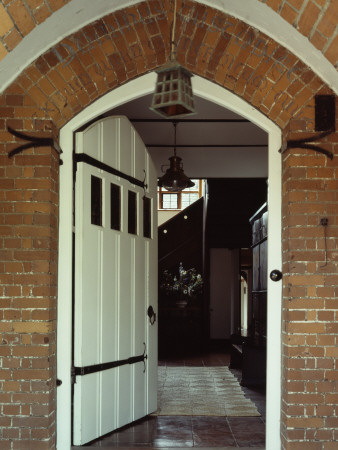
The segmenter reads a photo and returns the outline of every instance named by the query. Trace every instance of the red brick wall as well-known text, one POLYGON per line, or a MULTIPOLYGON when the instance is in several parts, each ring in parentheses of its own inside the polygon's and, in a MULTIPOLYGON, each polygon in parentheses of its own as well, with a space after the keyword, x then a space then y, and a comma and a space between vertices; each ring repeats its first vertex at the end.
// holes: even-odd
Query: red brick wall
MULTIPOLYGON (((337 304, 338 286, 337 266, 338 206, 338 168, 336 156, 331 160, 322 154, 303 149, 294 149, 287 152, 283 160, 283 321, 282 333, 283 349, 282 353, 283 371, 282 400, 282 431, 283 443, 286 449, 332 450, 337 448, 338 432, 337 407, 338 402, 337 387, 338 373, 337 360, 338 354, 337 347, 338 317, 337 304), (322 218, 328 218, 328 224, 325 228, 321 223, 322 218)), ((285 137, 289 139, 298 139, 315 135, 306 131, 313 128, 313 115, 304 114, 304 120, 291 122, 285 131, 285 137)), ((317 145, 337 155, 338 147, 338 137, 336 132, 326 138, 317 141, 317 145)))
MULTIPOLYGON (((1 209, 1 312, 3 320, 0 325, 2 334, 0 375, 1 401, 2 449, 47 449, 55 447, 55 371, 56 288, 58 180, 58 154, 51 148, 30 149, 10 160, 7 155, 19 142, 7 132, 7 126, 35 135, 52 137, 57 135, 57 129, 95 100, 117 86, 154 69, 168 60, 171 13, 167 2, 149 1, 110 15, 69 36, 27 68, 0 97, 1 209)), ((335 424, 337 335, 335 300, 337 293, 337 165, 336 157, 331 160, 310 150, 293 149, 283 153, 283 327, 283 371, 282 428, 283 448, 297 450, 305 448, 332 450, 338 437, 335 424), (319 225, 321 217, 327 217, 327 265, 323 267, 325 260, 323 227, 319 225)), ((191 71, 223 86, 241 97, 272 119, 282 128, 285 140, 314 135, 314 94, 330 92, 316 75, 293 55, 263 34, 238 20, 196 3, 186 1, 180 6, 177 24, 178 60, 191 71)), ((324 140, 323 146, 337 154, 338 139, 336 133, 324 140)), ((288 1, 290 8, 300 10, 301 2, 288 1)), ((281 1, 268 1, 269 6, 279 10, 281 1)), ((40 3, 26 1, 26 5, 37 8, 40 3)))
POLYGON ((10 159, 7 152, 21 144, 13 136, 6 131, 8 126, 29 132, 36 136, 51 137, 51 124, 49 120, 31 119, 31 110, 34 104, 15 86, 0 98, 1 202, 0 273, 1 285, 0 314, 1 320, 0 369, 1 449, 41 449, 52 448, 55 437, 56 324, 57 280, 57 236, 58 206, 58 156, 52 148, 44 147, 28 150, 10 159))

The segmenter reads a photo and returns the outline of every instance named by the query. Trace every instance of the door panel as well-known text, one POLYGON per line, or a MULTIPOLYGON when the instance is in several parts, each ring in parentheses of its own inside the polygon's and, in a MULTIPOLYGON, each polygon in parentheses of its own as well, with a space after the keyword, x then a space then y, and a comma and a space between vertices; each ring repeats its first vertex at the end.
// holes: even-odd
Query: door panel
POLYGON ((80 445, 79 442, 89 442, 95 435, 95 431, 100 429, 100 391, 99 374, 97 373, 87 375, 84 377, 77 377, 76 384, 76 388, 74 391, 74 397, 73 401, 77 411, 76 418, 74 416, 74 427, 73 440, 75 445, 80 445))
POLYGON ((100 436, 109 433, 112 429, 116 429, 118 425, 117 424, 117 378, 118 370, 116 369, 114 370, 110 370, 104 371, 100 373, 101 381, 100 379, 101 390, 99 394, 101 401, 101 411, 98 411, 98 418, 99 416, 101 421, 100 436))
POLYGON ((122 117, 113 117, 98 122, 76 135, 76 154, 82 153, 124 173, 120 175, 111 172, 109 168, 83 158, 77 160, 75 192, 75 278, 74 313, 74 367, 75 379, 74 390, 73 445, 81 445, 154 411, 157 407, 157 323, 151 324, 147 316, 147 310, 150 303, 157 312, 157 246, 154 209, 156 192, 156 173, 145 147, 128 120, 122 117), (92 223, 92 206, 91 181, 93 176, 101 180, 102 205, 96 205, 95 210, 100 212, 102 219, 92 223), (144 194, 152 201, 152 238, 143 238, 143 199, 144 194), (112 184, 120 188, 120 229, 111 229, 111 209, 117 204, 111 202, 112 184), (128 233, 128 191, 135 193, 137 201, 137 225, 135 234, 128 233), (127 179, 123 175, 131 176, 142 182, 146 178, 147 187, 143 188, 127 179), (103 363, 113 363, 113 367, 101 369, 103 363), (86 370, 99 370, 88 374, 86 370), (97 366, 93 369, 85 366, 97 366))

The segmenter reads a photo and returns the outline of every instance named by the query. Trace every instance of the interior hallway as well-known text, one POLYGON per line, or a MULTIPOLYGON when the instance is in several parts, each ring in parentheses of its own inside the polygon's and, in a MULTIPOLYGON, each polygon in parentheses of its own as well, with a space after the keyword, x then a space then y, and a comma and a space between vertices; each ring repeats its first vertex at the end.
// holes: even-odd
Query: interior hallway
MULTIPOLYGON (((265 446, 265 394, 264 389, 251 389, 243 387, 246 396, 250 398, 256 405, 262 417, 217 417, 195 416, 149 416, 117 431, 113 432, 99 440, 82 447, 73 447, 73 449, 96 448, 112 449, 119 448, 142 448, 146 449, 159 448, 163 450, 167 448, 178 448, 182 449, 196 447, 200 449, 207 448, 237 448, 255 450, 263 450, 265 446)), ((176 366, 218 366, 229 365, 230 357, 228 351, 215 351, 202 356, 171 358, 159 361, 159 365, 176 366)), ((240 371, 231 370, 235 375, 240 376, 240 371)))

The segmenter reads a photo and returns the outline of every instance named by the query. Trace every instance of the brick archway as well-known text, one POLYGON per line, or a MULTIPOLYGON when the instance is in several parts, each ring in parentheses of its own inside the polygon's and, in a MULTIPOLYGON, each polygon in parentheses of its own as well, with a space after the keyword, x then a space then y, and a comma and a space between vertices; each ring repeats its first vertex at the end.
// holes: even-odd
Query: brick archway
MULTIPOLYGON (((55 347, 57 255, 58 155, 50 147, 34 148, 8 160, 8 152, 20 143, 7 130, 8 126, 25 133, 58 139, 58 130, 85 107, 115 88, 164 64, 169 58, 169 34, 172 12, 159 2, 149 1, 108 15, 65 38, 25 69, 0 97, 0 146, 3 165, 2 198, 2 243, 4 262, 2 266, 3 351, 4 433, 9 448, 18 448, 25 441, 34 442, 42 448, 53 448, 55 441, 55 382, 56 378, 55 347)), ((335 259, 337 162, 302 148, 283 153, 283 269, 284 275, 283 326, 283 383, 282 436, 284 449, 302 448, 319 437, 325 449, 332 448, 336 424, 333 419, 335 394, 336 318, 333 302, 337 293, 336 264, 335 259), (318 225, 320 217, 328 217, 330 226, 327 230, 327 251, 324 255, 323 229, 318 225)), ((258 30, 239 20, 199 3, 186 1, 179 10, 177 25, 178 61, 191 71, 233 92, 271 119, 283 130, 284 140, 314 136, 314 95, 332 93, 322 80, 289 51, 258 30)), ((336 132, 320 144, 335 154, 338 142, 336 132)))
MULTIPOLYGON (((169 31, 172 18, 172 11, 154 1, 110 14, 64 39, 39 58, 17 78, 17 83, 37 105, 44 104, 44 110, 59 128, 84 107, 113 88, 135 77, 164 64, 169 58, 169 31)), ((307 129, 312 130, 311 113, 305 114, 313 108, 313 95, 326 89, 324 83, 303 63, 290 52, 259 31, 239 20, 203 5, 185 1, 179 10, 177 25, 177 56, 180 63, 193 72, 221 85, 245 99, 284 129, 292 117, 307 120, 307 129)))
MULTIPOLYGON (((317 2, 317 4, 305 0, 301 0, 286 2, 282 0, 258 0, 273 10, 276 14, 280 15, 285 21, 297 29, 299 33, 305 37, 335 66, 337 62, 337 56, 336 52, 337 38, 335 31, 337 16, 337 12, 336 5, 329 0, 317 2)), ((0 60, 17 47, 19 43, 37 27, 51 17, 58 11, 73 0, 30 0, 25 3, 19 2, 1 2, 0 13, 0 21, 2 25, 0 39, 0 60)))

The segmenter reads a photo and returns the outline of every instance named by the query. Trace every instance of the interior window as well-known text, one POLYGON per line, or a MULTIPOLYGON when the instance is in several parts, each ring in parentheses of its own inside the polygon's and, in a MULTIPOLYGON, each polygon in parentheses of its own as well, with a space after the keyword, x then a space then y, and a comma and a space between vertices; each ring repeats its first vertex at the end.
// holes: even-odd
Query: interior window
POLYGON ((151 238, 152 218, 152 210, 151 206, 152 202, 150 198, 144 197, 143 200, 143 233, 144 237, 149 238, 151 238))
POLYGON ((128 191, 128 233, 137 235, 137 195, 136 193, 132 191, 128 191))
POLYGON ((112 183, 111 186, 111 199, 110 197, 111 203, 111 229, 117 230, 120 231, 121 229, 121 201, 120 186, 116 185, 112 183))
POLYGON ((168 192, 164 187, 158 187, 158 210, 181 210, 187 207, 193 203, 201 197, 202 193, 202 180, 196 179, 190 180, 195 184, 193 187, 187 188, 182 191, 176 192, 168 192))
POLYGON ((92 175, 91 178, 91 224, 95 225, 102 226, 102 179, 92 175))

